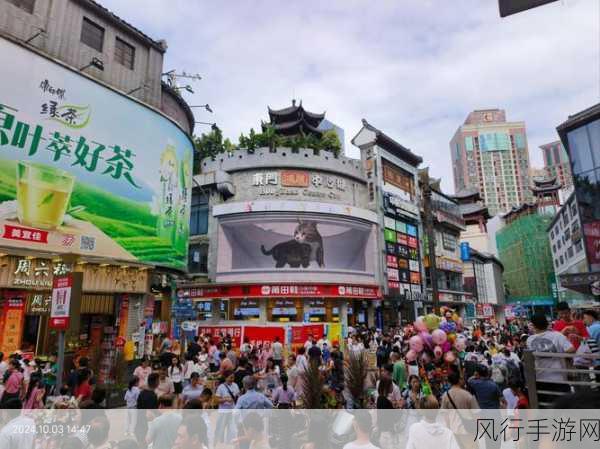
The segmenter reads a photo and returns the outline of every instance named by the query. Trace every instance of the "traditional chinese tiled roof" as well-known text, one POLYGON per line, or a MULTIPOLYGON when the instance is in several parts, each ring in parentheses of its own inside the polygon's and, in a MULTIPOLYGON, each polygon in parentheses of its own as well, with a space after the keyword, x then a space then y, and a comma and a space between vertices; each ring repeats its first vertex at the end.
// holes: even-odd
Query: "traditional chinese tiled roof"
POLYGON ((417 166, 423 162, 422 158, 414 153, 409 149, 400 144, 380 130, 369 123, 368 123, 366 119, 362 119, 363 127, 376 134, 376 144, 394 154, 398 157, 408 162, 412 165, 417 166))
POLYGON ((467 203, 465 204, 459 204, 460 209, 463 216, 481 214, 488 219, 491 218, 487 207, 482 203, 467 203))
MULTIPOLYGON (((293 99, 292 106, 285 108, 276 110, 268 107, 270 125, 274 127, 276 131, 280 134, 288 136, 302 133, 309 134, 313 134, 318 136, 322 135, 322 131, 317 128, 325 117, 325 113, 319 114, 310 112, 304 109, 301 100, 298 106, 293 99)), ((268 125, 262 124, 263 129, 268 125)))

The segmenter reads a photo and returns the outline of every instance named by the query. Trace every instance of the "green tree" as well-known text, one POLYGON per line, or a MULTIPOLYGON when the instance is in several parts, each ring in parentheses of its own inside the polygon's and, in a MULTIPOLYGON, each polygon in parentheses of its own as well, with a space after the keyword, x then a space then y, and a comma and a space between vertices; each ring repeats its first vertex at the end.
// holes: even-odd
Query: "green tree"
POLYGON ((336 158, 341 153, 342 147, 341 143, 337 134, 334 130, 328 130, 323 133, 321 138, 321 142, 324 149, 333 153, 336 158))

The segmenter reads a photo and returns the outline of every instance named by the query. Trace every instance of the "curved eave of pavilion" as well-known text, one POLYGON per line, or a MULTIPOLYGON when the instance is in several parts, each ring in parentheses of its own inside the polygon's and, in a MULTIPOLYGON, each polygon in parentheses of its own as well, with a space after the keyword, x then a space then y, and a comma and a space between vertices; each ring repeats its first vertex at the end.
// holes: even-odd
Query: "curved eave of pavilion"
POLYGON ((269 118, 272 123, 285 123, 304 118, 308 122, 314 127, 317 127, 321 121, 325 119, 325 113, 318 114, 307 111, 302 107, 302 102, 297 106, 293 105, 285 108, 276 110, 268 107, 269 118))
MULTIPOLYGON (((322 131, 308 123, 303 119, 288 122, 271 124, 274 128, 279 134, 288 135, 298 134, 302 132, 315 134, 319 136, 322 135, 322 131)), ((269 124, 262 124, 263 129, 269 124)))

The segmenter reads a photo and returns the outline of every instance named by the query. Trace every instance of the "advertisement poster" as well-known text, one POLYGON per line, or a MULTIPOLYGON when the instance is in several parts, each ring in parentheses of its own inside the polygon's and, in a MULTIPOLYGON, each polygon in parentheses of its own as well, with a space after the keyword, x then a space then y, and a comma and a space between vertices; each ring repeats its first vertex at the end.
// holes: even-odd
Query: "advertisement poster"
POLYGON ((272 326, 267 327, 251 326, 245 326, 243 331, 244 339, 248 338, 252 345, 261 345, 267 342, 272 343, 275 339, 275 337, 279 337, 279 338, 282 343, 285 342, 285 328, 272 326))
POLYGON ((291 331, 291 343, 295 345, 296 344, 303 344, 307 341, 309 336, 311 336, 317 340, 323 338, 324 334, 324 325, 318 324, 319 325, 314 325, 292 326, 291 331))
POLYGON ((591 271, 596 271, 600 270, 600 221, 591 221, 593 222, 584 223, 583 228, 587 253, 591 271))
POLYGON ((58 276, 53 278, 52 301, 49 326, 54 329, 66 330, 69 326, 71 296, 73 284, 73 279, 71 275, 67 275, 63 276, 58 276))
POLYGON ((187 265, 193 146, 187 135, 169 120, 155 112, 74 72, 3 39, 0 43, 0 53, 12 63, 3 67, 3 82, 0 88, 0 244, 19 248, 113 258, 122 261, 140 261, 185 270, 187 265))
POLYGON ((242 326, 217 326, 213 327, 206 326, 198 328, 198 334, 200 334, 211 337, 219 341, 221 335, 227 335, 231 336, 235 347, 241 347, 242 339, 242 326))
POLYGON ((25 316, 25 296, 19 292, 9 292, 5 293, 2 310, 2 324, 0 336, 1 340, 0 349, 6 355, 11 354, 20 349, 21 345, 22 333, 25 316))
POLYGON ((223 220, 220 225, 219 244, 218 271, 230 273, 235 271, 244 272, 270 270, 274 271, 289 270, 309 272, 343 271, 364 274, 374 273, 375 241, 372 224, 351 220, 321 216, 296 216, 288 218, 280 217, 275 218, 263 217, 223 220))

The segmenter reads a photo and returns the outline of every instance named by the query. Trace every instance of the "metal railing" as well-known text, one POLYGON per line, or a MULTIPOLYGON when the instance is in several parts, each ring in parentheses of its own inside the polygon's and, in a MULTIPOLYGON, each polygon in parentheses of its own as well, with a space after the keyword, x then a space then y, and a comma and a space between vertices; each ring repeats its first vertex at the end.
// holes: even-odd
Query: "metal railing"
POLYGON ((600 367, 596 366, 596 370, 591 367, 576 367, 573 363, 573 359, 579 358, 594 361, 600 359, 600 354, 557 353, 525 351, 523 355, 523 363, 525 382, 528 392, 529 404, 531 408, 546 408, 551 407, 554 400, 573 391, 595 388, 600 388, 600 367), (544 358, 551 358, 565 361, 566 368, 548 368, 536 366, 536 359, 542 359, 544 358), (564 379, 560 380, 539 379, 539 374, 544 372, 559 373, 565 374, 564 379), (552 389, 538 389, 540 381, 547 385, 557 386, 556 390, 552 389), (551 401, 545 400, 540 400, 540 396, 555 398, 551 401))

